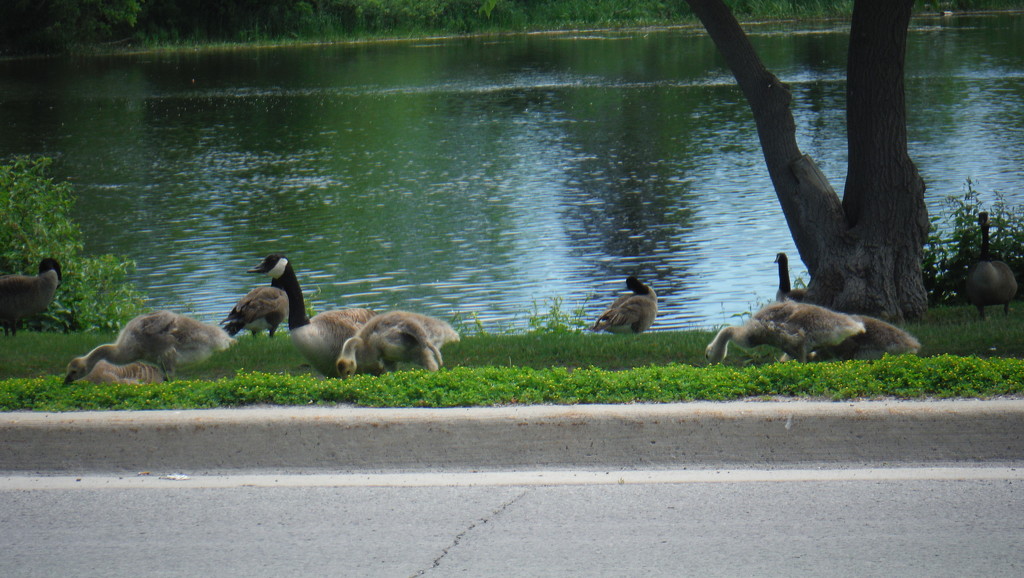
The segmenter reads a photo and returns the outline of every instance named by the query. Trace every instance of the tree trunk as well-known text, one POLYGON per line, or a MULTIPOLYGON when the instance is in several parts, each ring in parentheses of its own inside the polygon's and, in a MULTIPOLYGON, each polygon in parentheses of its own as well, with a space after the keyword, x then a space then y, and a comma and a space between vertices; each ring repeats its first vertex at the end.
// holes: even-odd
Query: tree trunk
POLYGON ((907 152, 903 67, 912 0, 855 0, 850 39, 847 92, 849 164, 846 190, 842 201, 809 156, 802 154, 797 145, 789 89, 764 67, 732 13, 721 0, 688 0, 733 72, 753 112, 764 156, 778 198, 799 253, 810 273, 808 300, 842 311, 862 313, 898 320, 920 317, 928 308, 920 267, 923 244, 927 237, 928 221, 924 201, 924 184, 907 152))

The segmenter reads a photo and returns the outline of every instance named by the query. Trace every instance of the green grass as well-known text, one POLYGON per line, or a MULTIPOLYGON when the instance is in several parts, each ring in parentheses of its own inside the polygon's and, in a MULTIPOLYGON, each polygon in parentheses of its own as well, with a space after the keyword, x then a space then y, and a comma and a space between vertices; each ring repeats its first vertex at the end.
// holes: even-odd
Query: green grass
POLYGON ((923 344, 922 356, 891 357, 872 362, 820 363, 771 363, 777 352, 765 347, 749 352, 731 346, 726 364, 708 367, 702 354, 714 331, 651 332, 637 336, 579 333, 534 333, 514 335, 464 335, 463 341, 444 347, 445 369, 433 374, 419 370, 402 371, 379 377, 361 376, 349 380, 325 379, 313 373, 291 345, 286 333, 273 339, 244 335, 236 346, 199 365, 180 368, 175 382, 146 385, 63 384, 62 374, 68 360, 112 339, 114 335, 23 333, 0 340, 0 410, 69 411, 91 409, 154 409, 232 407, 257 404, 296 405, 348 403, 384 407, 441 407, 487 405, 664 402, 698 400, 727 400, 781 396, 831 399, 1018 396, 1024 393, 1024 312, 1012 311, 1008 318, 992 309, 986 322, 970 307, 934 309, 925 320, 906 326, 923 344))

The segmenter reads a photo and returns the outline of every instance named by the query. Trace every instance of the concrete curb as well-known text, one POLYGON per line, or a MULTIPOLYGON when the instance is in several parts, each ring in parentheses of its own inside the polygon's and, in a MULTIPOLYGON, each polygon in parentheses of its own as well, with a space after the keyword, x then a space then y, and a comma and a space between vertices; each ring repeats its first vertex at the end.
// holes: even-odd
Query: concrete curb
POLYGON ((506 471, 548 469, 607 469, 741 467, 796 467, 809 464, 934 464, 1024 462, 1024 400, 965 401, 793 402, 750 402, 596 406, 548 406, 435 409, 388 409, 303 407, 139 412, 0 413, 0 472, 90 472, 185 471, 195 473, 247 471, 278 472, 506 471))

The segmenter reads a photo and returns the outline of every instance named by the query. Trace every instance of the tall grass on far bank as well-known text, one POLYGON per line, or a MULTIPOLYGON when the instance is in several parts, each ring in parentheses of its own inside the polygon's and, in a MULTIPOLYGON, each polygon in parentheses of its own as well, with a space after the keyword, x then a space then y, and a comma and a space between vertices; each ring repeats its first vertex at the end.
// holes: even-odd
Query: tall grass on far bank
MULTIPOLYGON (((686 2, 598 0, 429 0, 214 0, 197 9, 194 0, 163 0, 159 2, 137 2, 133 0, 62 0, 58 2, 0 2, 0 53, 31 53, 120 49, 137 47, 269 43, 324 42, 371 38, 592 28, 653 26, 696 22, 686 2)), ((853 0, 725 0, 740 20, 800 19, 848 16, 852 10, 853 0)), ((919 0, 914 7, 918 13, 937 13, 944 10, 967 11, 1024 8, 1023 0, 919 0)))

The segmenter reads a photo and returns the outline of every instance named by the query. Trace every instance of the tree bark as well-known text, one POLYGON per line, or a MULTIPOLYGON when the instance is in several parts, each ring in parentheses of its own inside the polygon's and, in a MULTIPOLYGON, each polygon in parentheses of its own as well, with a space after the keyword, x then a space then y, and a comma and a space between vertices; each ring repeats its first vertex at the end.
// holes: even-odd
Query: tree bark
POLYGON ((907 152, 906 121, 903 75, 907 31, 913 0, 855 0, 849 47, 847 105, 849 171, 842 201, 810 157, 802 153, 797 145, 789 88, 764 67, 738 22, 721 0, 687 0, 730 67, 752 110, 766 164, 779 201, 798 250, 811 275, 807 299, 834 309, 898 320, 920 317, 928 308, 920 267, 923 244, 927 237, 928 221, 924 201, 924 184, 907 152))

